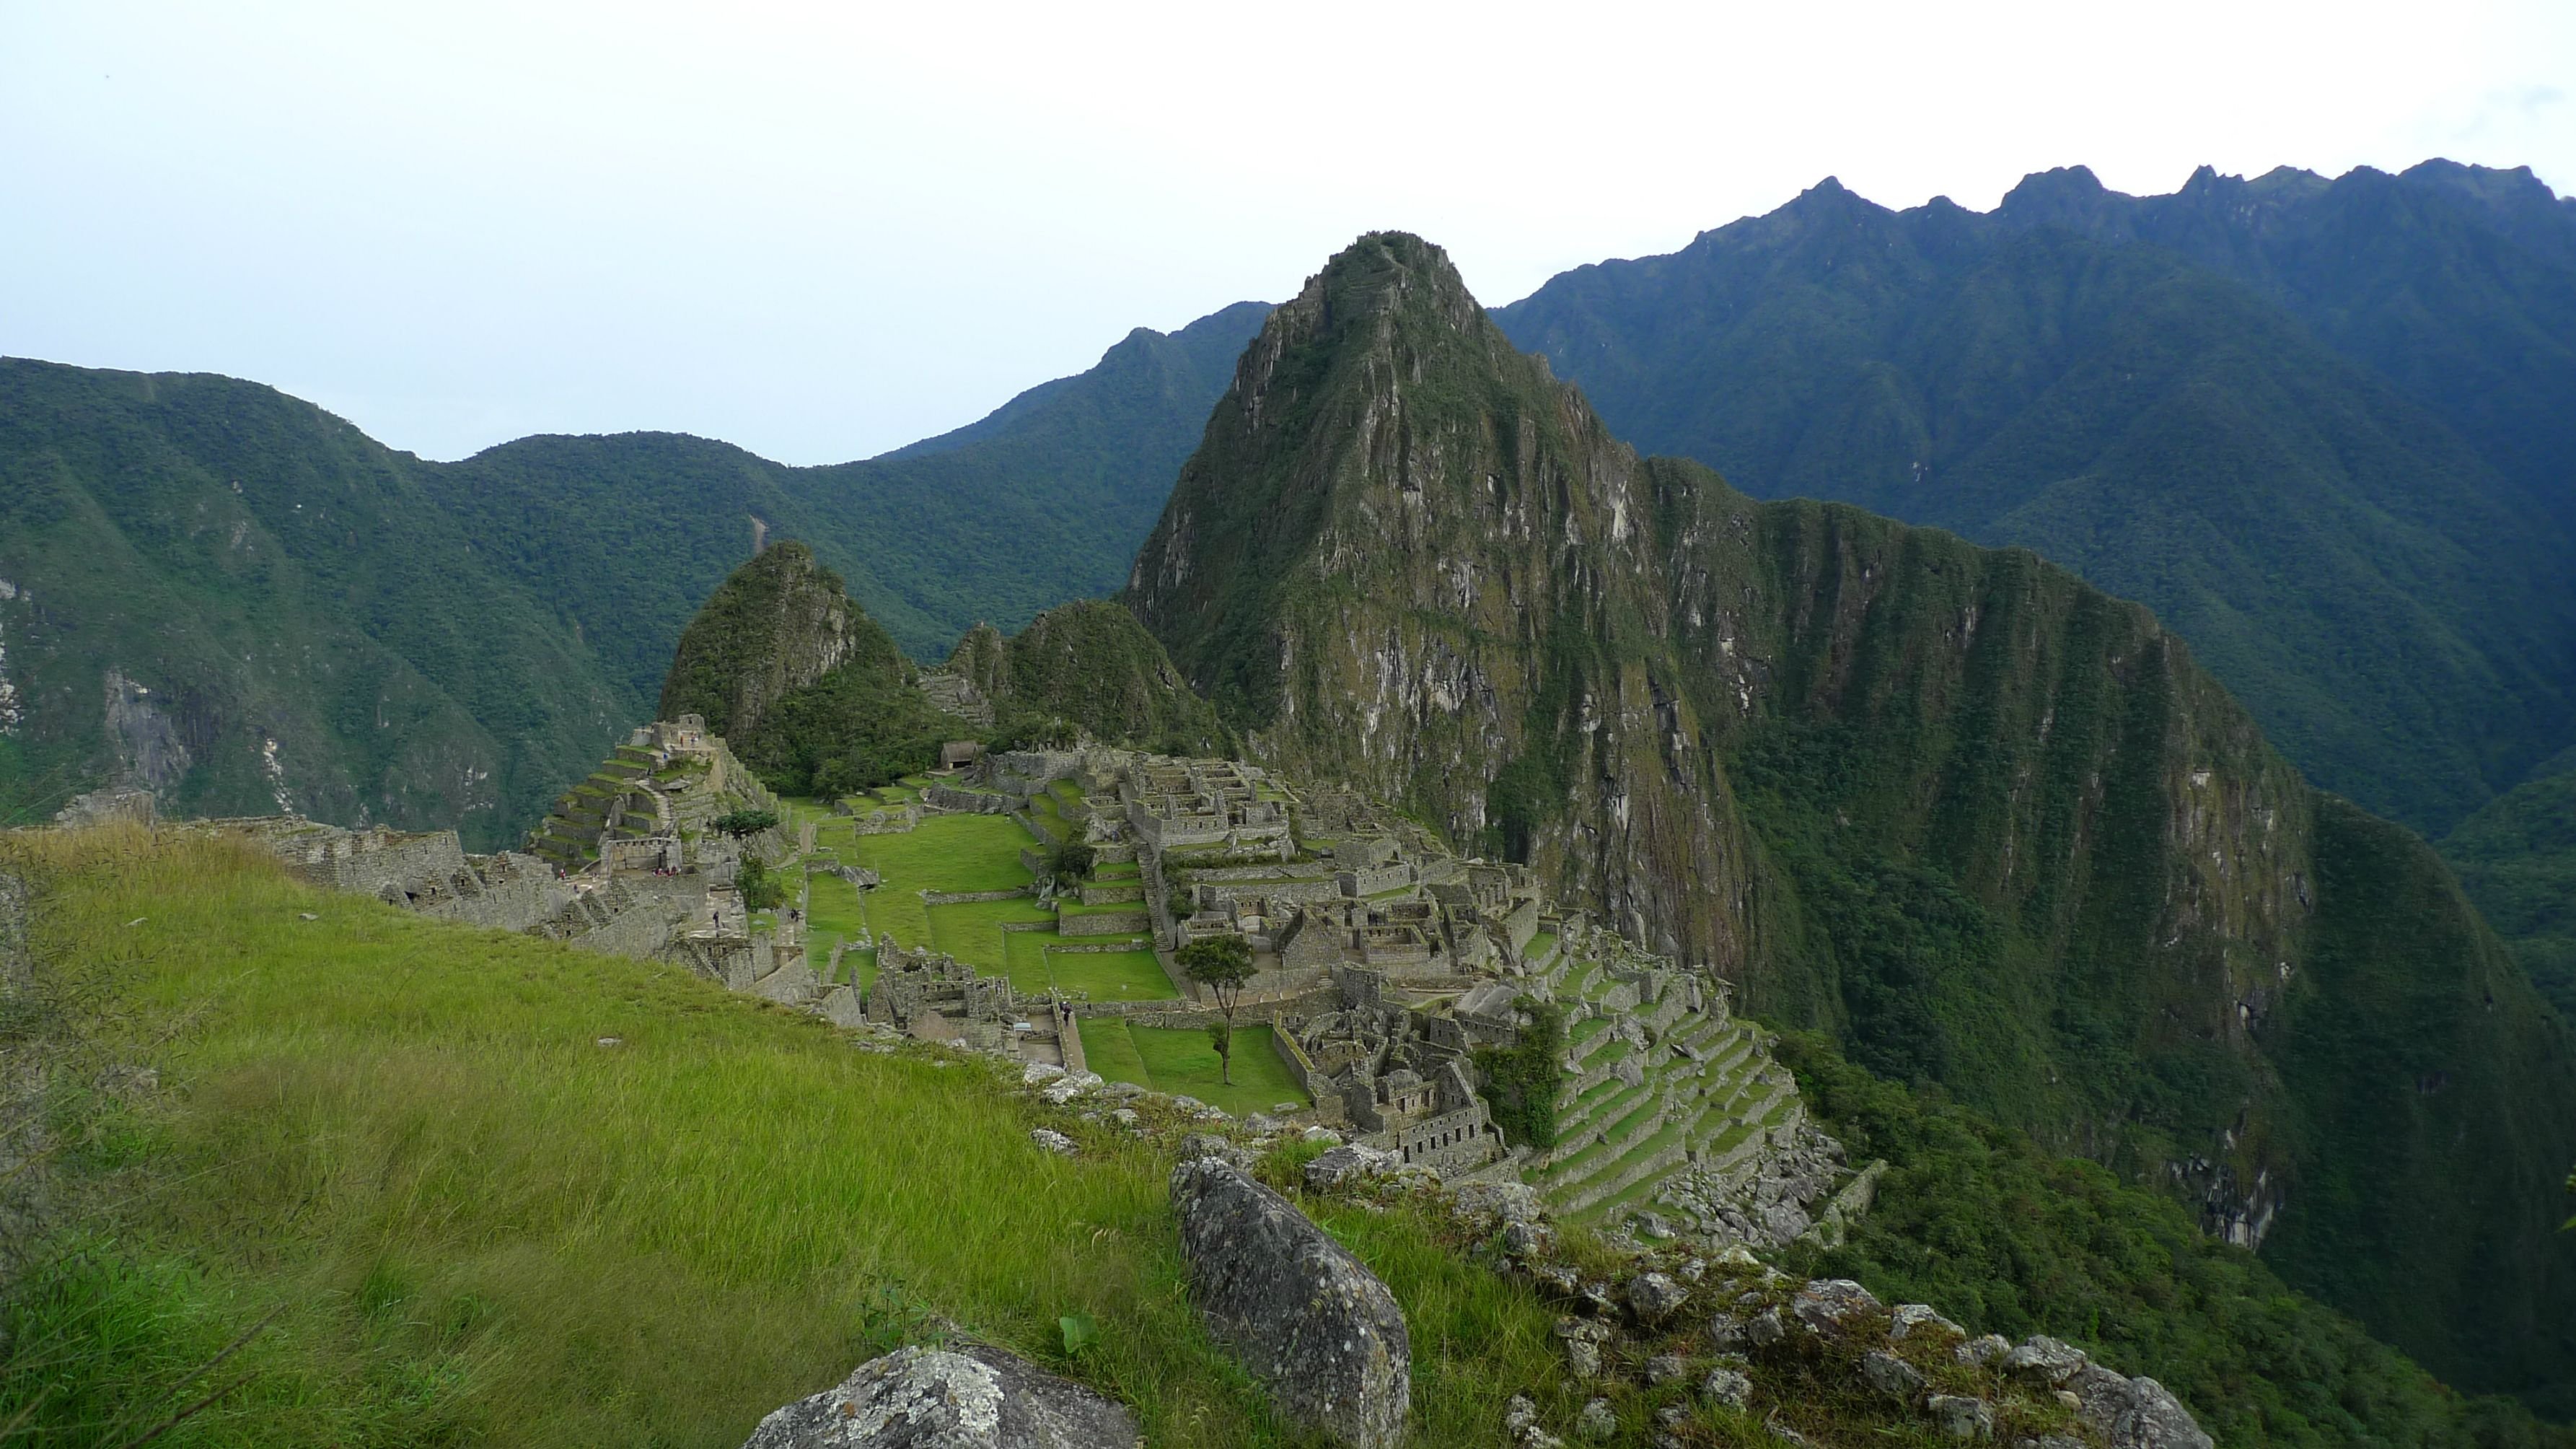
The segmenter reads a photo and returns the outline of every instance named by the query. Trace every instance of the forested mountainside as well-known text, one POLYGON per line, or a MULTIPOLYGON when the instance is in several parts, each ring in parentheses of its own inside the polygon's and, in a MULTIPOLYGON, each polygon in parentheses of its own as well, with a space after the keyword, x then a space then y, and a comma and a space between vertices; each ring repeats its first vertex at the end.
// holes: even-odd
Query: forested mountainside
POLYGON ((2398 176, 2363 169, 2333 181, 2287 168, 2250 182, 2204 170, 2171 197, 2119 196, 2080 168, 2030 177, 1988 215, 1946 202, 1889 212, 1828 180, 1778 211, 1704 233, 1679 254, 1578 268, 1496 314, 1507 334, 1582 387, 1612 428, 1644 449, 1698 458, 1756 496, 1838 499, 1995 545, 2026 545, 2110 592, 2147 603, 2248 707, 2277 744, 2315 780, 2436 837, 2570 744, 2576 707, 2576 215, 2530 175, 2430 162, 2398 176))
POLYGON ((1748 1010, 1836 1031, 1856 1059, 1887 1076, 1934 1082, 2048 1143, 2198 1199, 2212 1228, 2261 1244, 2272 1266, 2465 1386, 2564 1396, 2576 1365, 2564 1303, 2576 1289, 2576 1243, 2554 1233, 2559 1181, 2576 1152, 2576 1067, 2567 1034, 2420 840, 2308 785, 2155 616, 2021 550, 1992 551, 1835 504, 1753 502, 1694 462, 1639 458, 1539 360, 1514 350, 1435 247, 1383 233, 1346 250, 1264 326, 1132 571, 1125 597, 1264 759, 1391 796, 1456 842, 1509 852, 1653 945, 1740 981, 1748 1010))
POLYGON ((340 419, 268 388, 212 376, 127 374, 0 359, 0 819, 45 815, 70 794, 114 778, 151 784, 177 813, 231 814, 292 807, 332 821, 459 827, 477 849, 512 841, 618 734, 653 708, 683 625, 754 545, 756 528, 809 541, 913 656, 935 659, 980 618, 1016 627, 1052 604, 1113 589, 1265 307, 1247 302, 1169 336, 1138 329, 1086 373, 1033 389, 980 423, 882 459, 823 468, 785 468, 719 443, 673 435, 528 438, 449 465, 386 450, 340 419))
POLYGON ((66 795, 112 777, 152 786, 172 814, 251 814, 293 806, 325 819, 451 825, 484 846, 510 838, 632 718, 634 702, 546 598, 491 564, 465 525, 423 488, 421 467, 315 407, 260 386, 212 376, 113 373, 0 360, 0 674, 10 702, 0 713, 0 814, 49 812, 66 795))
POLYGON ((1239 741, 1220 721, 1214 708, 1192 690, 1164 649, 1127 609, 1111 601, 1089 600, 1066 603, 1039 615, 1014 637, 982 624, 962 638, 946 666, 993 704, 999 736, 1017 739, 1060 733, 1059 721, 1104 740, 1176 755, 1231 756, 1239 753, 1239 741))
POLYGON ((672 434, 528 438, 431 471, 429 491, 462 519, 499 567, 529 582, 579 624, 620 680, 649 701, 669 663, 671 646, 701 600, 750 553, 755 518, 769 535, 806 540, 910 657, 935 662, 979 619, 1013 629, 1055 603, 1113 592, 1136 543, 1150 527, 1244 344, 1258 329, 1267 305, 1241 302, 1167 336, 1138 328, 1086 373, 1034 388, 975 425, 869 461, 814 468, 785 468, 726 445, 672 434))

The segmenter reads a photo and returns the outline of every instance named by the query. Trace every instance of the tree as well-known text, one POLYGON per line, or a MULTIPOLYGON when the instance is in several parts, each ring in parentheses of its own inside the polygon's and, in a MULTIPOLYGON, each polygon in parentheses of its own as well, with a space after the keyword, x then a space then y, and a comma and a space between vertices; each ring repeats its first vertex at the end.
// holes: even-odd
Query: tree
POLYGON ((1060 889, 1074 888, 1092 870, 1096 862, 1096 852, 1092 846, 1077 840, 1068 840, 1055 846, 1049 856, 1049 873, 1060 889))
POLYGON ((1221 1060, 1221 1079, 1230 1086, 1231 1049, 1233 1018, 1243 990, 1254 974, 1253 956, 1248 941, 1237 935, 1220 935, 1194 940, 1176 952, 1176 960, 1188 978, 1209 990, 1220 1009, 1221 1019, 1209 1025, 1210 1038, 1221 1060))
POLYGON ((740 839, 776 827, 779 823, 779 815, 774 811, 759 809, 739 809, 714 818, 710 823, 711 827, 720 833, 733 838, 740 839))
POLYGON ((772 909, 784 904, 788 896, 787 882, 780 873, 772 870, 756 856, 745 855, 737 869, 736 884, 746 907, 752 910, 772 909))

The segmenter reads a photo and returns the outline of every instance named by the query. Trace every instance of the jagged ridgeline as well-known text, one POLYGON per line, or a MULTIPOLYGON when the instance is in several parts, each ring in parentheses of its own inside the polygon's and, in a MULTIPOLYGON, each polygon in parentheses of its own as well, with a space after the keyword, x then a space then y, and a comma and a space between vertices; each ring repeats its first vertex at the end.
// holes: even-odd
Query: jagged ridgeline
POLYGON ((1530 861, 1553 887, 1656 948, 1740 982, 1746 1009, 1781 1023, 1823 1025, 1879 1073, 1923 1082, 2200 1205, 2207 1222, 2462 1385, 2546 1396, 2575 1377, 2576 1244, 2554 1232, 2567 1162, 2576 1159, 2576 1074, 2567 1033, 2415 837, 2307 785, 2156 619, 2019 550, 1993 551, 1841 506, 1748 500, 1698 464, 1637 457, 1543 363, 1512 348, 1434 246, 1382 233, 1337 256, 1251 346, 1130 577, 1129 603, 1265 763, 1392 797, 1456 842, 1530 861))
POLYGON ((964 738, 992 745, 1068 743, 1085 734, 1100 741, 1190 753, 1215 751, 1232 740, 1207 702, 1194 696, 1163 649, 1126 610, 1113 604, 1075 603, 1042 613, 1016 638, 980 625, 960 642, 947 669, 919 672, 804 544, 789 539, 767 548, 725 580, 683 632, 659 703, 660 718, 699 714, 771 787, 793 794, 833 794, 870 787, 937 764, 942 743, 964 738))

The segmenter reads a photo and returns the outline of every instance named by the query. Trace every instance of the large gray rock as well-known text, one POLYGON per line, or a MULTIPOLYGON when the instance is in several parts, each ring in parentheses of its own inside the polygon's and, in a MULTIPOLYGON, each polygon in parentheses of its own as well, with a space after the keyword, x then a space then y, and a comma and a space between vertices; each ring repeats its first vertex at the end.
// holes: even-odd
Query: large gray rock
POLYGON ((2112 1449, 2212 1449, 2213 1441, 2198 1425, 2186 1408, 2157 1381, 2146 1377, 2131 1379, 2088 1362, 2071 1376, 2066 1386, 2078 1396, 2082 1418, 2102 1432, 2112 1449))
POLYGON ((1264 1383, 1282 1415, 1356 1449, 1392 1449, 1404 1435, 1410 1396, 1410 1339, 1400 1309, 1384 1284, 1284 1198, 1219 1158, 1181 1161, 1172 1174, 1171 1191, 1195 1298, 1213 1334, 1230 1345, 1249 1371, 1264 1383))
POLYGON ((978 1345, 954 1349, 906 1348, 863 1364, 840 1386, 779 1409, 762 1419, 743 1449, 1137 1449, 1141 1438, 1126 1408, 1000 1350, 978 1345))

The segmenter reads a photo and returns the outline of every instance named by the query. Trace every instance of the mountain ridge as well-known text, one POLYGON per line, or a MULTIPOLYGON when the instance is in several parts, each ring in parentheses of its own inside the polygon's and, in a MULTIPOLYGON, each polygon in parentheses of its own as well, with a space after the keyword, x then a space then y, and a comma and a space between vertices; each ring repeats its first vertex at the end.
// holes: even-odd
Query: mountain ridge
MULTIPOLYGON (((2575 537, 2521 450, 2482 453, 2461 430, 2482 422, 2459 398, 2381 371, 2386 357, 2428 350, 2417 329, 2385 346, 2364 325, 2326 326, 2363 285, 2340 275, 2291 289, 2328 221, 2281 222, 2285 206, 2360 208, 2391 189, 2358 173, 2337 183, 2280 173, 2246 184, 2204 172, 2174 198, 2123 198, 2078 169, 2035 175, 1982 216, 1941 199, 1901 213, 1876 206, 1829 179, 1774 212, 1702 233, 1680 253, 1576 269, 1495 315, 1516 342, 1542 352, 1640 446, 1704 460, 1756 495, 1833 497, 1993 544, 2027 545, 2167 618, 2319 780, 2435 835, 2566 745, 2576 710, 2576 589, 2561 564, 2575 537)), ((2576 360, 2507 398, 2515 426, 2552 450, 2559 408, 2576 417, 2576 360)), ((2569 266, 2511 294, 2566 311, 2576 341, 2576 227, 2569 228, 2569 266)), ((2398 188, 2440 211, 2449 192, 2422 178, 2398 188)), ((2554 455, 2576 470, 2576 433, 2554 455)))

